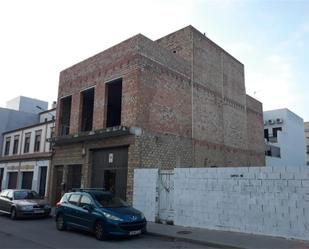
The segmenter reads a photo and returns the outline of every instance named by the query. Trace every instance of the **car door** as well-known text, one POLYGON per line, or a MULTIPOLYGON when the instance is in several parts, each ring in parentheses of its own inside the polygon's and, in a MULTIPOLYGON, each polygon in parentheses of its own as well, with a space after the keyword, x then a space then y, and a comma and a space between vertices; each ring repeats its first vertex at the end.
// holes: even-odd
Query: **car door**
POLYGON ((2 212, 6 210, 4 210, 5 208, 5 204, 8 200, 7 198, 8 190, 3 190, 0 195, 0 211, 2 211, 2 212))
POLYGON ((65 211, 65 215, 67 223, 70 225, 79 227, 79 219, 78 214, 79 206, 79 202, 81 195, 76 193, 72 193, 68 199, 68 203, 66 206, 65 211))
POLYGON ((94 207, 94 203, 92 199, 89 195, 85 194, 83 194, 80 200, 78 213, 79 223, 85 230, 91 230, 93 227, 94 216, 92 212, 94 207))
POLYGON ((11 207, 13 200, 13 195, 14 191, 12 190, 8 190, 8 192, 4 202, 3 203, 3 209, 5 212, 9 212, 11 211, 11 207))

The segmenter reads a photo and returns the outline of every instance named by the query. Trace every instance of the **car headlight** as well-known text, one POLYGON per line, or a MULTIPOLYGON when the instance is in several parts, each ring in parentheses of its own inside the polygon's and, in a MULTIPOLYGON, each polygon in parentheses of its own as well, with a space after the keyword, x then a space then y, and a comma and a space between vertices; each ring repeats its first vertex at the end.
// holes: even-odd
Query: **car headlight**
POLYGON ((124 220, 116 216, 110 214, 106 212, 103 212, 104 216, 108 219, 116 221, 124 221, 124 220))
POLYGON ((141 219, 145 219, 145 215, 141 212, 140 217, 141 215, 141 219))
POLYGON ((51 207, 51 205, 47 204, 45 205, 45 209, 50 209, 51 207))
POLYGON ((29 211, 33 209, 33 206, 31 205, 26 205, 28 206, 23 206, 22 205, 21 210, 25 211, 29 211))

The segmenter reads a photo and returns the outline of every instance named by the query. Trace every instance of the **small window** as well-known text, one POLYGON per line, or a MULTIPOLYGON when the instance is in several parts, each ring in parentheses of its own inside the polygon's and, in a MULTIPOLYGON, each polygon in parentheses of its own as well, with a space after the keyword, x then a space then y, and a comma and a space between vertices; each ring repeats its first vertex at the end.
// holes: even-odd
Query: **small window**
POLYGON ((264 129, 264 137, 268 142, 269 140, 269 133, 268 129, 264 129))
POLYGON ((80 199, 80 195, 76 194, 72 194, 69 199, 69 203, 73 205, 78 205, 79 199, 80 199))
POLYGON ((4 155, 9 155, 10 145, 11 137, 7 137, 6 140, 5 146, 5 150, 4 155))
POLYGON ((13 151, 13 153, 14 155, 18 153, 18 149, 19 139, 19 135, 15 135, 17 136, 14 136, 13 151))
POLYGON ((278 135, 278 131, 282 131, 282 128, 280 127, 276 127, 278 128, 273 128, 273 137, 277 137, 278 135))
POLYGON ((91 200, 88 196, 83 195, 81 198, 80 202, 80 206, 89 205, 91 205, 92 201, 91 200))
POLYGON ((39 152, 40 151, 41 137, 42 130, 39 130, 35 132, 35 141, 34 150, 35 152, 39 152))
POLYGON ((24 149, 24 153, 28 153, 30 148, 30 143, 31 133, 26 133, 25 136, 24 149))

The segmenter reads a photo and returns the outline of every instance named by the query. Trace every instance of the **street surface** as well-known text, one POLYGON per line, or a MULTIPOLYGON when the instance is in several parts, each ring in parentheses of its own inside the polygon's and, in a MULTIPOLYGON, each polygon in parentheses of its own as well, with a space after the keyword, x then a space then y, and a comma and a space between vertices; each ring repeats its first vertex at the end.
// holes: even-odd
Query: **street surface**
POLYGON ((144 248, 176 249, 193 249, 206 248, 210 249, 210 247, 179 241, 174 241, 171 239, 160 237, 147 235, 126 239, 116 239, 105 241, 97 241, 92 235, 88 233, 70 230, 62 232, 55 229, 55 223, 53 218, 41 219, 27 219, 14 221, 4 215, 0 215, 0 249, 17 248, 32 249, 41 248, 39 249, 48 248, 52 249, 61 248, 99 248, 118 249, 125 248, 129 249, 144 248))

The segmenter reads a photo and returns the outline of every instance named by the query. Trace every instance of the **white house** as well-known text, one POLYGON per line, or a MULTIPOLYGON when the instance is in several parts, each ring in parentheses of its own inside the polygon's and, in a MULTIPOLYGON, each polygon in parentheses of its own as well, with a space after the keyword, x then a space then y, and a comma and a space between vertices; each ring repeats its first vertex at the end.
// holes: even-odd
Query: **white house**
POLYGON ((264 135, 266 146, 265 152, 266 158, 266 166, 306 166, 306 149, 304 131, 304 123, 303 119, 294 113, 287 109, 278 109, 276 110, 266 111, 263 113, 264 119, 264 135))
POLYGON ((309 165, 309 122, 305 122, 304 124, 305 126, 305 132, 306 142, 307 150, 306 148, 307 154, 307 165, 309 165))
POLYGON ((2 151, 0 159, 0 185, 1 189, 12 188, 22 188, 35 190, 44 196, 48 193, 47 189, 48 185, 47 182, 52 153, 52 147, 48 139, 52 137, 53 135, 55 123, 54 121, 55 117, 55 108, 50 110, 39 113, 39 123, 29 126, 9 131, 3 133, 3 142, 2 151))

